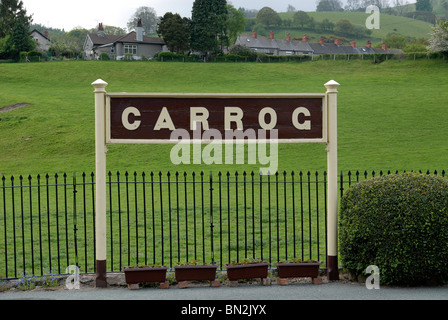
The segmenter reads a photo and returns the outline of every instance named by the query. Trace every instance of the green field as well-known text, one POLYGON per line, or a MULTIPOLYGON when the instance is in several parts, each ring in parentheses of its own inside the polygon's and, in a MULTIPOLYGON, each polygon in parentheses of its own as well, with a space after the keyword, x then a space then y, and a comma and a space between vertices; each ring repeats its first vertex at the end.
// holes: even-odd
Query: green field
MULTIPOLYGON (((390 34, 394 33, 403 35, 411 39, 428 38, 433 26, 432 24, 419 20, 404 17, 385 14, 380 14, 380 29, 373 29, 370 36, 360 39, 354 39, 358 41, 358 45, 363 44, 359 41, 372 40, 373 43, 379 42, 390 34)), ((308 12, 308 15, 313 18, 317 22, 322 22, 325 18, 334 23, 335 23, 342 19, 348 19, 353 25, 365 28, 366 19, 370 16, 363 12, 308 12)), ((317 42, 320 36, 334 34, 331 32, 325 32, 321 33, 309 30, 290 29, 276 29, 276 38, 285 38, 286 34, 290 32, 293 37, 301 37, 306 33, 309 37, 311 42, 317 42)), ((282 19, 288 19, 292 20, 294 13, 281 13, 280 15, 282 19)))
MULTIPOLYGON (((332 79, 340 82, 338 115, 339 145, 339 170, 445 170, 448 151, 446 140, 448 134, 446 106, 448 84, 446 80, 448 65, 443 60, 419 61, 388 61, 375 65, 368 61, 323 61, 300 63, 215 63, 101 62, 74 62, 0 65, 0 103, 2 107, 24 102, 31 104, 27 107, 0 114, 0 173, 5 175, 87 172, 94 171, 94 97, 91 83, 100 77, 108 82, 108 92, 156 92, 285 93, 325 92, 324 83, 332 79)), ((172 165, 170 159, 171 145, 110 145, 107 161, 109 170, 181 171, 228 171, 257 170, 261 165, 172 165)), ((284 144, 279 146, 279 171, 326 169, 325 145, 306 144, 296 145, 284 144)))

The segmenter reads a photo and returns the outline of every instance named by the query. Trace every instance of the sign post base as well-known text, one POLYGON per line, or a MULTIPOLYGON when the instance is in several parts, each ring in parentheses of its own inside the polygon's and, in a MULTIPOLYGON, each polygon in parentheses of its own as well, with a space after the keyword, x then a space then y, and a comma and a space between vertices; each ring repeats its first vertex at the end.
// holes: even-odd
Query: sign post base
POLYGON ((96 263, 96 275, 95 286, 100 288, 104 288, 107 287, 106 268, 106 260, 97 260, 96 263))
POLYGON ((329 281, 339 280, 338 260, 338 257, 336 256, 328 256, 327 259, 327 277, 329 281))

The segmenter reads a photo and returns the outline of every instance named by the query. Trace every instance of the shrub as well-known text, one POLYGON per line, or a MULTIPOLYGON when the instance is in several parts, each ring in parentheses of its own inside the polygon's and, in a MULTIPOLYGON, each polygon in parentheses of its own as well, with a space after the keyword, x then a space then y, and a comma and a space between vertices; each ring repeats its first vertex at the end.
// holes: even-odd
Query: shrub
POLYGON ((103 51, 100 55, 99 60, 105 61, 109 61, 110 59, 110 57, 108 53, 104 52, 103 51))
POLYGON ((351 187, 343 196, 341 200, 339 233, 340 243, 340 251, 343 267, 356 276, 363 274, 365 269, 370 265, 379 266, 381 283, 388 285, 419 285, 431 283, 444 284, 448 279, 448 180, 441 177, 412 173, 405 173, 380 177, 364 181, 351 187))
POLYGON ((181 61, 181 62, 185 60, 186 56, 182 54, 180 54, 169 52, 160 52, 159 54, 158 52, 157 59, 160 61, 181 61))

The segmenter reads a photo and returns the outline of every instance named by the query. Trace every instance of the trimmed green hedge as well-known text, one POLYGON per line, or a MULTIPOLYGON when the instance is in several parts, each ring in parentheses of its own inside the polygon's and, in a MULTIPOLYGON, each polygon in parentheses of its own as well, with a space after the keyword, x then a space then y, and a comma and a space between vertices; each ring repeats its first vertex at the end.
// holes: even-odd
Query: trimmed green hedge
POLYGON ((388 285, 419 285, 431 283, 442 284, 448 280, 448 179, 436 176, 413 173, 404 173, 373 178, 359 183, 351 187, 343 196, 341 200, 339 231, 340 251, 343 267, 356 276, 363 274, 369 265, 379 266, 381 283, 388 285))

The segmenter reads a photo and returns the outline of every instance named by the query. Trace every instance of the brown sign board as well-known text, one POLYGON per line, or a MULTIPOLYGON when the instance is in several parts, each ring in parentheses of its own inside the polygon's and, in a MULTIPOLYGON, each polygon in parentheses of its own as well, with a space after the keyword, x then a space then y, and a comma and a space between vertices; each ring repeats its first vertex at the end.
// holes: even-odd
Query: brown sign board
POLYGON ((248 133, 253 132, 258 133, 263 129, 266 133, 266 139, 273 137, 272 130, 276 130, 278 142, 308 142, 327 143, 326 120, 326 94, 320 94, 148 94, 108 93, 106 97, 106 143, 178 143, 177 139, 172 138, 173 131, 181 129, 193 139, 195 132, 210 130, 220 134, 225 141, 228 131, 248 133))

